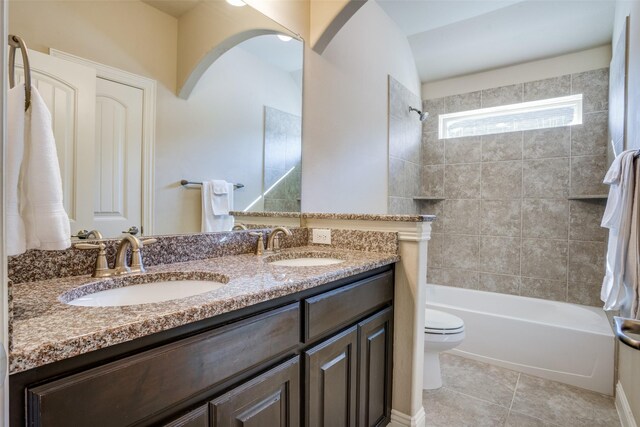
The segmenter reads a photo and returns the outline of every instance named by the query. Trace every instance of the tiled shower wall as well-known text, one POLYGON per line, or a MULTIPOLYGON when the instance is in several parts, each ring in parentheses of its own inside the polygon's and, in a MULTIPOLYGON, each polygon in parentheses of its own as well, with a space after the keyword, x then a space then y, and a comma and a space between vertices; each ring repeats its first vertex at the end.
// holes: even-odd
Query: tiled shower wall
POLYGON ((604 209, 604 199, 571 200, 579 196, 601 196, 609 190, 601 183, 607 167, 608 68, 587 72, 424 101, 423 108, 431 114, 423 126, 422 151, 422 194, 443 200, 422 202, 422 213, 438 215, 429 246, 428 267, 428 282, 433 283, 599 306, 600 285, 604 273, 605 231, 599 225, 604 209), (563 96, 583 93, 583 124, 568 127, 442 140, 437 138, 437 115, 442 114, 563 96))
POLYGON ((420 109, 420 98, 389 75, 389 159, 388 214, 415 214, 419 212, 420 206, 413 198, 419 194, 420 188, 421 160, 421 139, 422 125, 417 114, 409 111, 409 106, 420 109))

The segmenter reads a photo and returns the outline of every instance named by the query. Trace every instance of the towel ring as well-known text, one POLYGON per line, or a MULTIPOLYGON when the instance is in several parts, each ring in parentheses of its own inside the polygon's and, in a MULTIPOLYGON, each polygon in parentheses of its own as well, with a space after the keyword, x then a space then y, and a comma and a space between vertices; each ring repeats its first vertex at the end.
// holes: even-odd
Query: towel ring
POLYGON ((8 76, 9 78, 9 85, 12 89, 15 85, 15 60, 16 50, 19 48, 21 52, 24 70, 25 88, 25 111, 29 108, 31 101, 31 76, 30 65, 28 56, 26 43, 24 41, 21 37, 14 35, 8 35, 8 43, 10 47, 8 64, 9 70, 8 76))

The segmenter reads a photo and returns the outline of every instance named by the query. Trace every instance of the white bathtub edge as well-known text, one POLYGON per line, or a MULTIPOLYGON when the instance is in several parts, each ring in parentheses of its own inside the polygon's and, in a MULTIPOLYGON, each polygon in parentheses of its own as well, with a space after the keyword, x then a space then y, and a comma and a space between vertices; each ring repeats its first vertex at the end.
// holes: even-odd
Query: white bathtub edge
POLYGON ((615 406, 619 416, 621 423, 621 427, 638 427, 634 416, 632 412, 625 393, 621 383, 617 381, 616 387, 616 391, 615 406))

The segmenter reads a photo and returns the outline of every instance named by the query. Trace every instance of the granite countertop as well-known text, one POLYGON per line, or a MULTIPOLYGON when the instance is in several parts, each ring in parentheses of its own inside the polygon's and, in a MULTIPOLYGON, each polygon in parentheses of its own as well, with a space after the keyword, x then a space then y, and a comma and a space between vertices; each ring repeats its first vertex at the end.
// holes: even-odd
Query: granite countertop
POLYGON ((358 214, 324 213, 276 212, 267 211, 263 212, 246 212, 232 211, 230 215, 241 217, 264 217, 287 218, 329 219, 338 220, 353 220, 376 221, 409 222, 432 222, 436 220, 436 215, 404 215, 382 214, 358 214))
POLYGON ((116 278, 96 279, 86 275, 12 285, 13 316, 10 320, 12 331, 9 372, 12 374, 197 321, 304 290, 396 262, 400 259, 394 254, 327 249, 309 246, 286 249, 274 256, 280 258, 291 258, 303 252, 305 256, 330 257, 344 259, 344 263, 314 267, 287 267, 270 265, 264 257, 246 254, 155 266, 147 269, 147 273, 116 278), (216 279, 226 284, 219 289, 187 298, 159 303, 114 307, 82 307, 68 305, 62 302, 100 289, 96 282, 110 281, 116 288, 119 283, 146 283, 145 279, 154 276, 155 280, 182 279, 207 280, 216 279))

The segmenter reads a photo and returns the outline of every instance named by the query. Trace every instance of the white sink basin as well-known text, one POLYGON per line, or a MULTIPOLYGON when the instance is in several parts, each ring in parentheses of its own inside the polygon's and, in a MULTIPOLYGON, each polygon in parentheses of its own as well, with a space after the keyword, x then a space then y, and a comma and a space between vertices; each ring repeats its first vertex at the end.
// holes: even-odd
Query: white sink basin
POLYGON ((323 266, 338 264, 344 262, 344 260, 333 258, 321 258, 303 257, 299 257, 301 258, 286 259, 274 261, 270 262, 271 265, 281 266, 300 267, 323 266))
POLYGON ((88 294, 67 302, 68 305, 91 307, 101 307, 124 306, 162 302, 189 297, 219 289, 225 285, 222 283, 213 281, 197 280, 177 280, 175 281, 160 281, 149 283, 133 285, 118 288, 110 289, 88 294))

